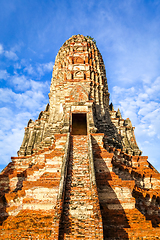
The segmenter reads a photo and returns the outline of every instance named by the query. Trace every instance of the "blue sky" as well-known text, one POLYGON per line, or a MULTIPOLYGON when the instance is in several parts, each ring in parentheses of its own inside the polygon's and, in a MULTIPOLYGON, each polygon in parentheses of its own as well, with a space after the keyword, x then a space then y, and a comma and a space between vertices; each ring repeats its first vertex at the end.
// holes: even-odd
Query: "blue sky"
POLYGON ((24 132, 24 128, 30 118, 37 119, 39 112, 45 109, 47 103, 53 65, 59 49, 65 41, 73 35, 78 34, 89 35, 93 37, 96 41, 105 63, 111 100, 116 110, 119 106, 123 118, 130 118, 135 129, 135 133, 138 144, 144 155, 148 155, 150 162, 160 171, 159 153, 160 145, 160 0, 107 0, 40 0, 1 0, 0 15, 0 118, 1 125, 0 132, 0 169, 2 169, 8 164, 11 156, 15 156, 21 144, 24 132))

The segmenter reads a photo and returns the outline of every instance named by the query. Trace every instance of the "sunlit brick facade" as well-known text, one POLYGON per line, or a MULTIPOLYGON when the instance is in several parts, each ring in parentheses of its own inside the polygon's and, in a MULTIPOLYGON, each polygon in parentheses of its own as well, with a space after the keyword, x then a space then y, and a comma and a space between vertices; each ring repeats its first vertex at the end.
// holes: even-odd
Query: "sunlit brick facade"
POLYGON ((112 104, 109 105, 109 95, 105 67, 102 57, 95 43, 91 38, 80 35, 75 35, 65 42, 58 52, 54 65, 49 96, 49 102, 36 121, 29 120, 28 124, 25 130, 24 138, 17 157, 12 157, 12 162, 0 173, 0 188, 1 192, 0 205, 0 239, 51 239, 55 240, 74 239, 108 239, 112 240, 121 239, 160 239, 160 175, 148 161, 146 156, 142 156, 135 139, 134 132, 130 119, 123 119, 119 109, 115 111, 112 104))

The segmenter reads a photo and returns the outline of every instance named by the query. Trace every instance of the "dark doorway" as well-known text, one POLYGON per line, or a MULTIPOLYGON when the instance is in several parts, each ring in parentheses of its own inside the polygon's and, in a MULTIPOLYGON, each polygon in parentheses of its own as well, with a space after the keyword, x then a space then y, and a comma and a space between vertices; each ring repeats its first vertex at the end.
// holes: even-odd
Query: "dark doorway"
POLYGON ((72 133, 70 134, 75 135, 87 135, 87 125, 86 114, 78 113, 74 114, 73 112, 72 117, 72 133))

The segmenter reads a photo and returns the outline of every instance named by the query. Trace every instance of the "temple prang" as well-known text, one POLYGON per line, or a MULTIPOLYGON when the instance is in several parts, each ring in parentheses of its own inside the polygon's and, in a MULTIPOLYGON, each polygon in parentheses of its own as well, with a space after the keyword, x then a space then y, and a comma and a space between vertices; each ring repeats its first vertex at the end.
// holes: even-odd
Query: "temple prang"
POLYGON ((137 145, 132 124, 129 118, 123 119, 120 110, 114 111, 113 103, 109 104, 109 94, 105 68, 101 54, 97 48, 95 40, 88 36, 74 35, 63 44, 56 57, 52 75, 49 97, 49 102, 44 111, 41 111, 36 121, 29 120, 25 130, 23 142, 18 152, 18 157, 12 157, 10 162, 0 174, 0 239, 51 239, 55 240, 74 239, 103 239, 107 240, 126 239, 160 239, 160 174, 148 161, 148 156, 142 156, 142 152, 137 145))

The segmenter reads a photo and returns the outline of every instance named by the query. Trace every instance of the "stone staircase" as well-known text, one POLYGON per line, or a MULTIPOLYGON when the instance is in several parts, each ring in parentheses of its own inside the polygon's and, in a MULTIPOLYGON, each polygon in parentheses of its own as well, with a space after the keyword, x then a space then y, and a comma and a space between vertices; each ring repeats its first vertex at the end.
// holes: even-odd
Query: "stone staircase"
POLYGON ((100 225, 101 221, 99 218, 99 222, 96 221, 98 212, 96 208, 96 204, 98 204, 94 199, 93 193, 94 189, 92 187, 92 183, 90 177, 90 165, 89 161, 88 140, 89 136, 85 135, 72 135, 71 138, 70 154, 68 166, 68 170, 66 182, 66 186, 64 202, 60 231, 59 240, 67 239, 103 239, 103 235, 101 226, 100 225))

